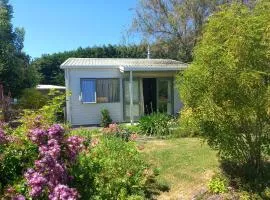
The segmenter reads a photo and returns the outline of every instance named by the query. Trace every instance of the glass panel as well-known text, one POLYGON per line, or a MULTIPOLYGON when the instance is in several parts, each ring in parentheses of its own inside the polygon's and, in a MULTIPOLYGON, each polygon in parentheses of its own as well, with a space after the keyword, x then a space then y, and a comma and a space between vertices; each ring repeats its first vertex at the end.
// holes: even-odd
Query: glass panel
MULTIPOLYGON (((133 80, 133 103, 138 103, 139 101, 139 80, 133 80)), ((127 81, 126 79, 124 84, 125 90, 125 102, 128 102, 129 104, 130 100, 129 84, 129 83, 128 79, 127 81)))
POLYGON ((120 84, 118 79, 97 79, 97 102, 102 103, 115 102, 119 102, 120 100, 120 87, 119 89, 120 84))
POLYGON ((158 80, 158 111, 161 112, 171 114, 171 108, 172 110, 171 103, 171 81, 169 80, 158 80))
MULTIPOLYGON (((140 99, 139 90, 140 92, 139 85, 140 87, 139 81, 138 79, 133 80, 133 104, 132 111, 134 119, 135 120, 139 119, 140 114, 139 97, 140 99)), ((125 108, 124 107, 125 113, 125 119, 126 121, 130 120, 130 97, 129 84, 129 80, 125 80, 124 83, 124 93, 125 97, 124 102, 125 100, 124 104, 125 108)))
POLYGON ((95 80, 87 79, 82 79, 81 82, 81 88, 82 98, 82 102, 87 103, 92 103, 96 102, 96 84, 95 80))

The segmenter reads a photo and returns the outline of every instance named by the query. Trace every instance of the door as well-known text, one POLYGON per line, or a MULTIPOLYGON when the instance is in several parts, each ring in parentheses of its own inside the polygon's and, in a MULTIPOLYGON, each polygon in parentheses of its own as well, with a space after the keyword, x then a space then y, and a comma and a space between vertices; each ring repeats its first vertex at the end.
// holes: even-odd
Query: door
POLYGON ((157 111, 157 106, 156 108, 157 101, 156 101, 157 99, 156 78, 143 78, 143 92, 144 114, 150 114, 157 111))
POLYGON ((158 79, 157 80, 157 108, 158 112, 166 113, 168 114, 172 114, 172 79, 168 78, 160 78, 158 79))

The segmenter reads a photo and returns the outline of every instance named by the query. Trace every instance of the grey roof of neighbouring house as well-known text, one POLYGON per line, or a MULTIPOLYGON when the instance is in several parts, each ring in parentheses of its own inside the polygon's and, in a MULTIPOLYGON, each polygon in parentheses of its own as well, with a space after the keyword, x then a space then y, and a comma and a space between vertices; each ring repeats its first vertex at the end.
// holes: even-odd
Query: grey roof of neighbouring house
POLYGON ((45 85, 39 84, 41 85, 37 85, 36 89, 41 90, 46 90, 55 89, 63 90, 67 89, 63 86, 49 85, 45 85))
POLYGON ((122 71, 143 71, 148 70, 152 71, 159 70, 181 70, 187 67, 187 64, 183 63, 179 61, 168 59, 142 59, 120 58, 68 58, 61 66, 61 68, 92 68, 96 67, 113 68, 118 68, 122 71))

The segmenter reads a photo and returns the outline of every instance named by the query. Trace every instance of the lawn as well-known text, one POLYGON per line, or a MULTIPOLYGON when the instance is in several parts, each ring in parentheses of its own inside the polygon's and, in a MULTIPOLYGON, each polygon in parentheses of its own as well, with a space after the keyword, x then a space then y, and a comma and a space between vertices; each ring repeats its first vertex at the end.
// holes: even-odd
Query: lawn
POLYGON ((194 194, 206 187, 208 182, 213 174, 218 171, 218 160, 215 151, 211 150, 209 146, 197 138, 179 138, 181 139, 160 140, 156 139, 152 140, 148 140, 140 142, 144 147, 142 152, 146 160, 155 167, 159 168, 160 172, 158 178, 160 182, 169 184, 170 191, 162 193, 157 199, 191 199, 194 194))

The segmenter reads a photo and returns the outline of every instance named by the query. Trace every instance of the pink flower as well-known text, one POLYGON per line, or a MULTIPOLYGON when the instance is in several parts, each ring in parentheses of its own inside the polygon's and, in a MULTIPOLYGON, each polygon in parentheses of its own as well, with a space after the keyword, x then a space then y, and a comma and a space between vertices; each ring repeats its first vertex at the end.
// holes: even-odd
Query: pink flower
POLYGON ((64 134, 64 129, 61 125, 57 124, 55 124, 51 126, 48 130, 48 134, 50 139, 55 139, 59 141, 63 138, 64 134))
POLYGON ((33 169, 29 169, 24 175, 27 181, 27 183, 30 187, 30 194, 32 197, 36 197, 41 195, 43 188, 47 182, 47 179, 43 177, 40 173, 37 172, 33 169))
POLYGON ((99 144, 99 139, 95 138, 93 139, 92 139, 91 143, 91 147, 93 147, 93 148, 99 144))
POLYGON ((73 188, 69 188, 68 186, 59 184, 59 185, 56 186, 53 191, 49 196, 49 199, 52 200, 77 200, 79 196, 77 190, 73 188))
POLYGON ((79 152, 82 150, 83 146, 84 139, 82 137, 76 136, 70 136, 66 141, 67 147, 67 151, 68 157, 70 157, 73 162, 76 158, 79 152))
POLYGON ((0 145, 6 143, 7 142, 7 138, 3 130, 0 128, 0 145))
POLYGON ((28 135, 29 138, 33 143, 38 144, 44 144, 46 142, 47 138, 47 132, 45 130, 38 128, 36 128, 32 130, 31 129, 28 135))

